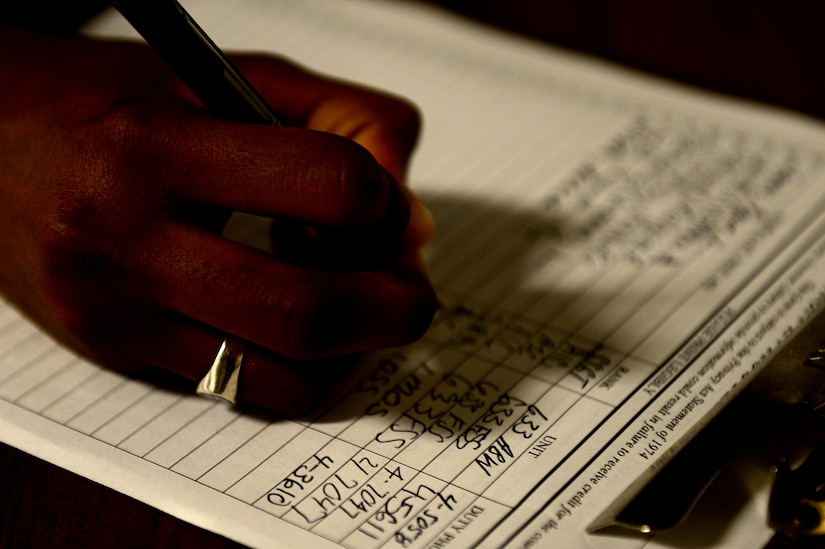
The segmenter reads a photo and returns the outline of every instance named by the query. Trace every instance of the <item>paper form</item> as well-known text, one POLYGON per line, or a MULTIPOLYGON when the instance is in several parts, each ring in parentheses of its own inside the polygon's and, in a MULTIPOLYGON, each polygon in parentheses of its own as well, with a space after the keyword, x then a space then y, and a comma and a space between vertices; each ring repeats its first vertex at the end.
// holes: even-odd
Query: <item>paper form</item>
MULTIPOLYGON (((7 305, 0 305, 0 434, 3 440, 192 522, 252 546, 409 547, 655 547, 657 539, 586 534, 587 528, 608 518, 708 420, 822 304, 825 293, 825 127, 782 112, 770 112, 660 82, 476 27, 414 4, 360 0, 234 0, 193 0, 183 3, 218 44, 228 49, 257 49, 285 55, 315 69, 399 93, 420 105, 426 125, 409 181, 438 219, 437 236, 426 252, 441 304, 433 326, 418 344, 371 355, 311 417, 288 420, 246 415, 186 392, 190 389, 125 377, 100 368, 60 348, 7 305)), ((111 12, 89 27, 90 34, 135 36, 119 16, 111 12)), ((753 547, 771 533, 750 523, 732 543, 753 547)), ((238 217, 231 231, 238 238, 251 239, 258 220, 238 217)))

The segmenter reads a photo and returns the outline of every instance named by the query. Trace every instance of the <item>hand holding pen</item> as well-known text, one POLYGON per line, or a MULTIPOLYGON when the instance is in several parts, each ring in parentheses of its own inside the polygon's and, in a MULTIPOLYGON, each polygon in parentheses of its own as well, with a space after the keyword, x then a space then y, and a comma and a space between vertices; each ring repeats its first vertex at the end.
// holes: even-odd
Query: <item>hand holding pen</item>
MULTIPOLYGON (((431 223, 415 198, 400 184, 417 137, 418 119, 415 109, 399 99, 317 76, 284 61, 262 56, 238 56, 233 61, 284 125, 236 123, 215 115, 152 50, 142 45, 45 36, 7 26, 0 34, 0 48, 24 54, 1 56, 0 71, 18 84, 0 89, 0 143, 9 162, 0 162, 0 251, 6 262, 0 270, 0 290, 27 314, 72 348, 109 366, 131 369, 150 366, 169 370, 194 381, 220 371, 224 364, 242 365, 239 376, 218 381, 237 383, 237 399, 286 413, 304 410, 330 382, 346 372, 346 364, 361 351, 404 344, 420 336, 433 314, 434 296, 418 252, 430 234, 431 223), (219 236, 230 211, 248 212, 273 218, 273 254, 266 254, 219 236)), ((235 399, 218 384, 207 391, 235 399)))

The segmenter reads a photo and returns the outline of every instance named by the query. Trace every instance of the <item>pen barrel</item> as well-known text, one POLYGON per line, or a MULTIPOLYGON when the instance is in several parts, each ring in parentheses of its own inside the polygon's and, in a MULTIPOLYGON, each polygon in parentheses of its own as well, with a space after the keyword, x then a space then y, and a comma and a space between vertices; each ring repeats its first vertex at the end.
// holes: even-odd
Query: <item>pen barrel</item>
POLYGON ((113 0, 113 4, 145 40, 164 60, 215 116, 236 122, 279 125, 279 120, 267 103, 176 0, 113 0))

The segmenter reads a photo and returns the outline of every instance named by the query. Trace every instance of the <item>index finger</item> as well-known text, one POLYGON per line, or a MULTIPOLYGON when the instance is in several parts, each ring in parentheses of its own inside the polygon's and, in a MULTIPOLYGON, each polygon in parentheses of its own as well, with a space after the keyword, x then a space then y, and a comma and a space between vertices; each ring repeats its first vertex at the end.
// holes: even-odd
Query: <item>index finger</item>
POLYGON ((398 180, 403 182, 411 155, 417 143, 422 119, 418 109, 406 99, 381 91, 320 76, 293 64, 273 57, 245 55, 233 57, 233 61, 288 125, 330 132, 350 139, 362 145, 398 180))
POLYGON ((155 179, 160 177, 172 189, 175 199, 188 202, 205 203, 268 217, 283 217, 320 225, 350 227, 370 226, 392 220, 402 228, 409 213, 409 197, 399 184, 365 148, 350 140, 332 134, 296 128, 262 126, 230 123, 201 113, 177 126, 169 126, 160 121, 149 145, 154 151, 147 157, 157 159, 163 164, 150 168, 155 179), (191 139, 193 131, 199 139, 191 139))

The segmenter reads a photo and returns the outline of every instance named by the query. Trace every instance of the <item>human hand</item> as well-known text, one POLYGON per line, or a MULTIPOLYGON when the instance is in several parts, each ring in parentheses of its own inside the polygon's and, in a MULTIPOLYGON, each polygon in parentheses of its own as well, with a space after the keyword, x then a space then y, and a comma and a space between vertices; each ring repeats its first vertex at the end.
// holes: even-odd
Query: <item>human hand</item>
POLYGON ((14 86, 0 87, 0 291, 61 341, 104 365, 128 369, 158 366, 196 381, 205 374, 224 336, 230 334, 247 341, 239 398, 283 413, 306 410, 324 386, 345 372, 348 359, 359 352, 405 344, 419 337, 433 316, 435 298, 418 253, 433 227, 417 200, 400 184, 417 137, 417 111, 397 99, 315 76, 278 59, 253 56, 232 59, 289 127, 241 125, 217 119, 204 110, 152 51, 141 45, 42 36, 6 27, 0 29, 0 75, 14 86), (271 255, 219 236, 229 211, 242 211, 275 218, 271 255))

